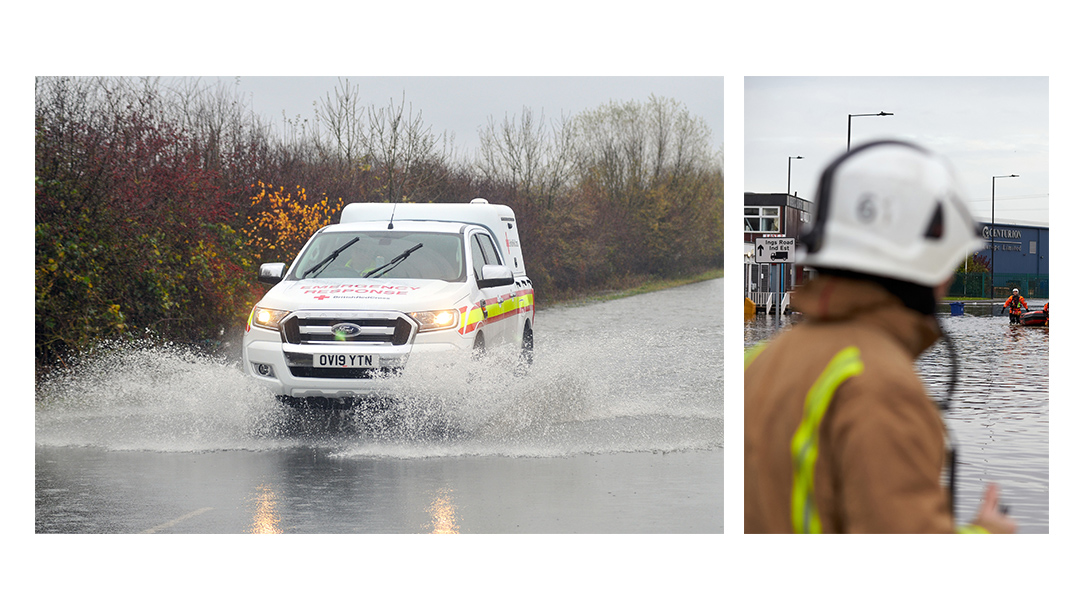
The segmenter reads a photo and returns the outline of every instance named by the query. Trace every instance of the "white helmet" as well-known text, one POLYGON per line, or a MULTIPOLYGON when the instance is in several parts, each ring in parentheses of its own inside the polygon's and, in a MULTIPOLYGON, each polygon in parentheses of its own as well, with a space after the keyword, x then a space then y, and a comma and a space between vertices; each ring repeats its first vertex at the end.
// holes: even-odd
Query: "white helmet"
POLYGON ((876 141, 853 149, 832 162, 822 174, 816 198, 816 215, 813 226, 799 241, 806 249, 797 259, 800 264, 827 269, 838 269, 897 279, 925 286, 935 286, 946 280, 964 257, 983 245, 977 226, 964 204, 964 196, 951 167, 946 160, 913 144, 896 141, 876 141))
POLYGON ((1013 288, 1012 292, 1015 294, 1018 294, 1019 292, 1018 288, 1013 288))

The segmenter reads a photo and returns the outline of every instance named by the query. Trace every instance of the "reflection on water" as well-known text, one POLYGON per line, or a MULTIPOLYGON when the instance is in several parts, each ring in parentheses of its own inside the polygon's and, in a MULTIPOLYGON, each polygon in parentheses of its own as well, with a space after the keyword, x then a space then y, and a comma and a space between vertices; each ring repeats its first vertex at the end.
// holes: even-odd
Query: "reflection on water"
MULTIPOLYGON (((964 316, 939 315, 940 323, 954 343, 959 359, 956 388, 945 421, 957 448, 959 457, 956 494, 957 520, 968 521, 975 514, 985 485, 993 481, 1002 488, 1002 501, 1019 524, 1021 533, 1049 533, 1049 327, 1009 326, 1007 316, 990 316, 984 307, 965 310, 964 316)), ((948 350, 942 340, 916 361, 916 370, 926 383, 932 397, 939 400, 948 394, 953 372, 948 350)), ((768 317, 761 315, 745 324, 745 346, 749 347, 801 321, 799 316, 768 317)), ((1040 309, 1045 302, 1029 302, 1033 309, 1040 309)))
POLYGON ((257 489, 253 502, 255 505, 252 525, 249 533, 256 534, 281 534, 282 530, 280 526, 281 519, 277 511, 277 501, 275 491, 267 485, 260 485, 257 489))
MULTIPOLYGON (((1021 533, 1049 533, 1049 327, 1008 326, 1006 316, 965 316, 941 318, 944 330, 951 336, 959 356, 956 391, 945 420, 958 448, 959 462, 957 501, 959 519, 970 519, 977 509, 982 490, 988 482, 996 482, 1002 489, 1002 500, 1020 525, 1021 533)), ((940 341, 915 364, 933 392, 946 393, 951 373, 948 351, 940 341)))
POLYGON ((450 490, 441 489, 438 494, 429 507, 428 511, 432 518, 432 534, 458 534, 459 530, 456 520, 456 507, 453 501, 450 490))

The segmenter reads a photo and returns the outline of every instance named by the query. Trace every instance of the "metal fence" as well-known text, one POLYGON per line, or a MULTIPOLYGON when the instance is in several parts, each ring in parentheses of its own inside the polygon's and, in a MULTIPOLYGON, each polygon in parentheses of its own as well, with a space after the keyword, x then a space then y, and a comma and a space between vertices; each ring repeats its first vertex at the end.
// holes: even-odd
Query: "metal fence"
MULTIPOLYGON (((1011 293, 1013 288, 1018 288, 1025 298, 1049 298, 1049 275, 1045 274, 994 273, 994 298, 1006 299, 1011 293)), ((975 298, 990 298, 990 273, 957 273, 952 284, 949 289, 948 296, 952 297, 975 298)))

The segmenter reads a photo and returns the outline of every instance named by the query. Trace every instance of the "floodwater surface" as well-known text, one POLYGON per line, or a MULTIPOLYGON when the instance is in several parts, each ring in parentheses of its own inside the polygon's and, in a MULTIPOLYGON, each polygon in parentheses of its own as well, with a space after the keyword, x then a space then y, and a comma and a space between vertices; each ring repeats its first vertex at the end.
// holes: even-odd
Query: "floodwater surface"
POLYGON ((233 356, 211 356, 180 347, 114 346, 39 386, 36 399, 36 532, 250 532, 255 512, 274 505, 278 532, 424 532, 436 529, 427 514, 455 514, 456 532, 722 532, 723 338, 721 279, 670 290, 584 306, 547 309, 536 313, 534 365, 526 375, 517 375, 510 354, 494 353, 479 361, 412 363, 396 382, 396 400, 345 410, 299 410, 282 405, 248 379, 233 356))

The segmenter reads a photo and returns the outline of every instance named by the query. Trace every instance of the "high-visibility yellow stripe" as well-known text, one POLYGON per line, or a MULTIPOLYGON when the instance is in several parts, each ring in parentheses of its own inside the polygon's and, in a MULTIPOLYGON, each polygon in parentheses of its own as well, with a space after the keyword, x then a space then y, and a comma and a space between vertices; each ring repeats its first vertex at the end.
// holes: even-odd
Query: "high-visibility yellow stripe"
POLYGON ((989 534, 990 532, 984 527, 972 524, 967 524, 969 525, 958 526, 955 531, 959 534, 989 534))
POLYGON ((514 294, 500 302, 487 303, 484 307, 475 307, 470 305, 460 308, 462 322, 458 329, 459 334, 465 334, 469 332, 473 332, 476 326, 486 321, 492 322, 513 315, 523 312, 531 312, 534 308, 534 295, 533 290, 526 290, 514 294))
POLYGON ((463 326, 464 328, 482 321, 483 317, 483 313, 481 308, 470 308, 466 315, 462 316, 463 320, 463 326))
POLYGON ((793 473, 791 508, 792 525, 796 533, 822 533, 822 527, 814 496, 814 475, 819 447, 819 427, 837 389, 847 379, 863 372, 864 367, 858 347, 851 346, 840 351, 832 359, 806 395, 803 418, 792 439, 791 446, 793 473))
POLYGON ((744 368, 747 369, 760 353, 766 348, 768 343, 767 341, 764 341, 746 350, 744 356, 744 368))

